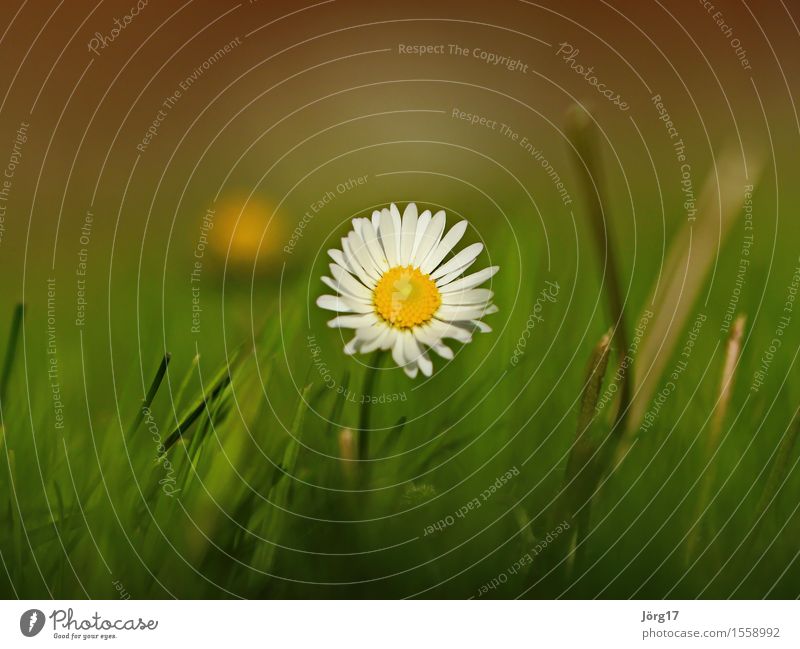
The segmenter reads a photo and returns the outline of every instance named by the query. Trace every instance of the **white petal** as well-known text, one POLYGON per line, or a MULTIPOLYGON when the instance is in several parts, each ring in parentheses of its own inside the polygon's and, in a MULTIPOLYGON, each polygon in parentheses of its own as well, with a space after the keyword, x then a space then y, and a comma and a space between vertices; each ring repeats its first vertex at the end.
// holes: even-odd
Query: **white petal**
POLYGON ((433 369, 432 363, 427 353, 421 349, 416 339, 410 331, 408 335, 413 344, 407 342, 406 349, 406 357, 409 358, 409 349, 411 349, 411 353, 416 364, 425 376, 431 376, 433 369))
POLYGON ((322 276, 321 278, 322 282, 335 291, 338 292, 338 286, 336 282, 332 279, 326 276, 322 276))
POLYGON ((380 349, 385 351, 391 349, 394 345, 398 337, 398 331, 392 327, 387 326, 387 333, 386 337, 382 339, 380 349))
POLYGON ((433 364, 429 357, 425 352, 420 357, 417 364, 423 374, 428 377, 432 376, 433 368, 433 364))
POLYGON ((450 322, 470 320, 479 318, 490 313, 492 308, 490 305, 475 305, 453 306, 443 304, 436 312, 436 318, 450 322))
POLYGON ((494 275, 499 270, 499 266, 493 266, 481 270, 477 272, 447 284, 442 281, 437 282, 437 286, 443 294, 472 288, 479 285, 494 275))
POLYGON ((461 272, 473 262, 483 249, 483 243, 475 243, 468 246, 459 252, 445 263, 440 266, 431 274, 431 278, 435 280, 452 272, 461 272))
POLYGON ((454 357, 453 351, 447 346, 442 343, 437 344, 430 346, 437 354, 443 358, 451 361, 454 357))
POLYGON ((472 338, 470 332, 465 329, 454 324, 435 319, 430 322, 431 331, 438 339, 451 338, 463 343, 469 343, 472 338))
POLYGON ((329 310, 339 312, 352 312, 353 310, 340 296, 324 295, 318 297, 316 301, 317 306, 329 310))
POLYGON ((348 264, 342 251, 338 249, 328 249, 328 254, 335 263, 344 268, 348 268, 348 264))
POLYGON ((357 298, 364 300, 371 301, 372 297, 372 292, 366 287, 353 277, 350 273, 340 266, 336 264, 330 264, 329 266, 334 277, 337 283, 336 291, 347 293, 357 298))
POLYGON ((453 292, 442 295, 442 303, 450 306, 484 304, 490 302, 493 297, 493 291, 485 288, 476 288, 457 292, 453 292))
POLYGON ((436 281, 437 285, 445 286, 456 279, 463 275, 476 260, 477 259, 472 259, 467 263, 460 267, 440 277, 436 281))
POLYGON ((416 363, 421 354, 421 350, 414 335, 409 330, 404 331, 402 336, 403 342, 403 354, 407 363, 416 363))
MULTIPOLYGON (((395 221, 392 214, 387 215, 382 213, 380 221, 380 241, 387 259, 390 267, 398 266, 398 257, 397 253, 398 247, 397 240, 400 228, 396 226, 395 221)), ((399 212, 398 214, 398 222, 399 220, 399 212)))
POLYGON ((399 263, 402 265, 410 265, 412 260, 412 252, 415 240, 418 217, 418 213, 417 206, 413 203, 409 203, 403 213, 402 220, 400 243, 399 263))
POLYGON ((413 333, 416 339, 424 345, 431 347, 441 342, 441 338, 434 330, 429 323, 421 326, 414 327, 413 333))
POLYGON ((413 245, 409 263, 416 266, 415 262, 418 250, 423 237, 429 226, 431 219, 431 210, 426 210, 418 217, 414 238, 414 243, 413 245))
POLYGON ((328 250, 328 254, 334 261, 337 264, 349 273, 356 276, 363 275, 363 271, 358 266, 348 249, 348 247, 345 243, 346 239, 342 238, 342 249, 332 249, 328 250))
MULTIPOLYGON (((418 232, 419 243, 416 250, 413 261, 414 266, 420 267, 432 250, 436 248, 440 242, 446 223, 446 216, 444 211, 440 209, 432 218, 430 223, 422 233, 418 232)), ((418 231, 420 224, 418 221, 418 231)))
POLYGON ((381 212, 375 209, 372 214, 372 220, 371 220, 374 231, 379 231, 379 227, 381 216, 381 212))
POLYGON ((367 282, 362 277, 362 282, 366 284, 368 287, 373 288, 382 274, 377 270, 369 252, 363 239, 352 230, 347 238, 347 242, 349 247, 349 251, 355 258, 367 277, 367 282))
POLYGON ((373 304, 347 295, 342 295, 341 298, 351 309, 355 313, 375 313, 375 308, 373 304))
POLYGON ((341 315, 331 320, 327 323, 330 328, 345 328, 356 329, 374 324, 377 320, 377 317, 373 314, 361 314, 357 315, 341 315))
POLYGON ((396 248, 396 252, 398 263, 400 262, 400 246, 402 227, 402 217, 399 209, 395 203, 391 203, 389 209, 390 217, 394 227, 396 248))
POLYGON ((356 336, 361 343, 369 343, 373 342, 385 333, 387 326, 380 321, 366 327, 359 328, 356 332, 356 336))
MULTIPOLYGON (((379 349, 385 349, 384 345, 391 336, 392 330, 388 327, 380 324, 373 325, 373 329, 378 332, 378 335, 373 339, 364 342, 361 347, 361 353, 368 353, 379 349)), ((359 334, 357 331, 357 337, 359 334)))
POLYGON ((372 223, 366 220, 362 227, 362 234, 369 253, 373 261, 375 267, 381 274, 385 272, 389 269, 389 264, 372 223))
POLYGON ((343 350, 346 355, 353 355, 357 351, 357 347, 358 339, 354 337, 344 346, 343 350))
POLYGON ((393 357, 396 363, 403 368, 406 374, 411 378, 416 378, 418 371, 418 360, 421 354, 421 351, 417 342, 413 335, 408 330, 398 334, 395 344, 392 351, 393 357))
POLYGON ((423 273, 429 273, 436 268, 439 264, 458 242, 463 236, 467 227, 467 221, 464 220, 453 226, 442 239, 436 248, 427 257, 420 267, 423 273))
POLYGON ((418 368, 416 364, 411 364, 413 365, 408 365, 403 367, 404 371, 408 377, 412 379, 416 378, 418 372, 418 368))
POLYGON ((404 351, 403 336, 398 334, 395 338, 394 343, 392 347, 392 356, 395 362, 398 366, 402 367, 406 365, 406 360, 404 356, 404 351))
MULTIPOLYGON (((488 325, 481 321, 476 319, 453 322, 452 324, 473 333, 476 331, 483 333, 487 333, 492 331, 492 328, 488 325)), ((492 306, 493 312, 497 311, 497 307, 492 306)))
POLYGON ((454 280, 462 275, 474 261, 464 267, 460 268, 441 277, 436 280, 437 287, 440 283, 444 285, 454 280))
POLYGON ((362 284, 371 289, 375 287, 377 281, 369 275, 363 267, 358 258, 354 253, 351 245, 349 236, 357 236, 352 230, 347 238, 342 238, 342 246, 345 258, 348 263, 348 269, 351 274, 355 275, 362 284))

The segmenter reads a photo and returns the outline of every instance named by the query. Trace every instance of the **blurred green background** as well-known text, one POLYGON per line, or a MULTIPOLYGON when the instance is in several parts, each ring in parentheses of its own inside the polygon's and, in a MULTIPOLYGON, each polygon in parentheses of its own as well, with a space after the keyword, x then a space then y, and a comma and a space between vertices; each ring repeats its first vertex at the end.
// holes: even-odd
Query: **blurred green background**
MULTIPOLYGON (((10 175, 0 200, 0 262, 5 280, 0 306, 5 362, 0 395, 0 592, 6 597, 546 597, 797 597, 800 470, 796 469, 798 313, 784 309, 798 264, 798 79, 796 6, 686 3, 418 2, 378 6, 365 2, 208 2, 132 4, 120 2, 6 3, 7 26, 0 42, 4 95, 0 109, 0 164, 10 175), (470 221, 465 242, 484 241, 481 266, 496 264, 494 332, 476 337, 428 380, 410 381, 384 358, 368 394, 388 402, 362 406, 371 358, 344 357, 342 336, 315 305, 332 249, 357 215, 409 201, 470 221), (655 388, 637 407, 646 412, 677 362, 698 313, 707 316, 686 367, 650 428, 632 430, 597 470, 571 473, 584 448, 575 436, 592 349, 617 319, 608 298, 614 263, 629 336, 646 308, 655 313, 629 377, 655 388), (604 200, 600 230, 564 124, 576 102, 592 111, 599 133, 590 177, 604 200), (731 352, 725 316, 736 293, 735 313, 747 318, 741 343, 731 352), (561 287, 533 328, 528 318, 548 281, 561 287), (136 417, 166 353, 170 363, 142 422, 136 417), (626 100, 627 111, 608 102, 586 78, 592 75, 626 100), (777 334, 781 342, 757 391, 753 379, 777 334), (370 458, 355 456, 359 427, 369 427, 370 458), (652 98, 659 95, 678 133, 672 138, 652 98), (481 52, 521 62, 515 71, 486 61, 481 52), (184 437, 159 458, 159 446, 176 430, 184 437), (747 271, 740 274, 743 243, 752 235, 747 271), (416 45, 444 47, 427 54, 401 53, 416 45), (484 501, 482 494, 510 471, 510 477, 484 501), (752 217, 740 209, 752 184, 752 217), (698 212, 687 220, 687 186, 698 212), (684 142, 686 161, 677 159, 675 141, 684 142), (717 398, 727 376, 730 402, 717 398), (24 321, 14 327, 18 303, 24 303, 24 321)), ((618 398, 592 424, 594 440, 610 435, 618 398)), ((607 390, 625 348, 616 336, 602 389, 607 390)))

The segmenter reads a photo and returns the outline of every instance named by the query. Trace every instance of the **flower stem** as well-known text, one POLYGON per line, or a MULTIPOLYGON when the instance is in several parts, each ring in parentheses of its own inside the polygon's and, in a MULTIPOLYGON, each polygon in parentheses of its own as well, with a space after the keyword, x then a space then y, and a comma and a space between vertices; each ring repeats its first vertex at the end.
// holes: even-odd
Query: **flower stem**
POLYGON ((360 460, 367 460, 369 453, 369 435, 370 417, 372 405, 370 398, 374 389, 376 378, 383 356, 383 352, 379 350, 372 355, 364 376, 364 380, 362 386, 362 401, 359 419, 358 450, 358 456, 360 460))

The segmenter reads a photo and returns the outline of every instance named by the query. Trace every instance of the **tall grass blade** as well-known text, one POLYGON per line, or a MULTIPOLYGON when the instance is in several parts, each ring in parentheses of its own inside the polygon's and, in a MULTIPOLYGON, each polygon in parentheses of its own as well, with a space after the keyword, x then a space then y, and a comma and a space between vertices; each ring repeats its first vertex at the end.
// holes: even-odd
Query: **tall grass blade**
POLYGON ((12 449, 7 449, 7 458, 9 469, 10 488, 9 491, 9 507, 11 514, 12 536, 14 547, 15 570, 17 575, 21 574, 23 565, 22 553, 23 549, 23 542, 22 538, 23 534, 21 516, 18 505, 19 499, 15 451, 12 449))
POLYGON ((311 384, 308 384, 302 391, 293 420, 290 432, 290 438, 284 453, 283 459, 281 463, 285 471, 285 477, 277 485, 279 493, 275 495, 283 496, 288 493, 290 483, 288 476, 294 476, 299 450, 301 445, 300 440, 302 436, 302 429, 306 413, 308 409, 308 398, 311 388, 311 384))
MULTIPOLYGON (((560 546, 571 549, 580 545, 581 540, 588 530, 590 519, 590 501, 606 468, 606 463, 609 453, 603 452, 609 436, 597 434, 594 425, 597 406, 601 393, 605 374, 607 369, 612 337, 612 330, 608 330, 594 348, 590 359, 582 392, 575 441, 567 461, 560 505, 557 509, 554 523, 575 518, 576 524, 571 526, 569 534, 565 536, 560 546)), ((575 559, 575 552, 567 552, 565 568, 569 575, 575 559)))
POLYGON ((716 463, 713 458, 719 446, 721 432, 728 410, 737 367, 741 352, 746 316, 740 314, 732 325, 727 342, 723 368, 719 385, 717 403, 709 428, 706 444, 705 455, 707 467, 702 480, 699 497, 696 503, 694 519, 695 523, 686 541, 686 561, 689 562, 693 556, 701 535, 701 520, 708 505, 711 490, 716 478, 716 463))
POLYGON ((661 274, 661 281, 656 281, 645 309, 651 311, 654 315, 643 338, 634 372, 635 395, 627 423, 627 432, 631 433, 637 429, 663 376, 666 364, 670 361, 701 291, 708 286, 706 280, 714 265, 720 248, 727 238, 744 202, 744 188, 747 184, 755 186, 763 168, 762 158, 748 155, 749 181, 742 165, 741 156, 737 151, 728 149, 718 155, 716 168, 710 173, 699 199, 696 221, 686 220, 671 244, 661 274))
POLYGON ((334 390, 334 400, 328 417, 328 421, 326 429, 326 436, 330 436, 340 420, 345 403, 345 399, 348 392, 350 381, 350 374, 349 370, 345 370, 342 377, 340 384, 342 391, 341 396, 334 390))
POLYGON ((205 411, 213 404, 215 400, 230 383, 232 379, 230 374, 226 372, 214 385, 208 394, 202 396, 198 403, 194 406, 178 425, 174 431, 170 434, 164 443, 164 449, 161 455, 165 454, 192 426, 205 411))
POLYGON ((774 452, 774 459, 755 510, 752 527, 745 540, 746 544, 743 554, 751 565, 755 566, 759 564, 764 557, 761 546, 765 539, 769 540, 770 536, 764 523, 764 518, 770 506, 778 496, 793 469, 800 462, 799 458, 790 466, 800 435, 800 408, 797 408, 782 436, 778 447, 774 452), (762 534, 758 535, 757 530, 761 530, 762 534))
POLYGON ((207 408, 208 415, 199 427, 197 433, 191 437, 186 450, 186 466, 182 483, 183 483, 182 491, 186 492, 192 484, 194 478, 197 474, 197 469, 206 445, 204 443, 210 434, 220 426, 230 412, 230 394, 225 394, 216 399, 215 403, 207 408))
POLYGON ((790 462, 800 437, 800 409, 797 410, 791 423, 783 435, 757 507, 756 521, 763 515, 782 487, 790 471, 790 462))
POLYGON ((2 373, 0 377, 0 405, 4 405, 8 387, 16 355, 16 351, 18 346, 19 336, 24 317, 24 303, 18 303, 15 308, 8 340, 2 373))
MULTIPOLYGON (((610 212, 604 190, 599 134, 596 123, 590 113, 580 106, 574 106, 567 114, 566 132, 572 147, 575 165, 586 206, 588 220, 598 258, 602 263, 605 290, 615 343, 620 350, 620 361, 628 347, 628 338, 623 309, 623 295, 615 247, 609 228, 608 216, 610 212)), ((627 371, 622 374, 619 406, 617 412, 616 427, 622 431, 623 419, 627 414, 631 391, 631 379, 627 371)))
MULTIPOLYGON (((187 432, 203 413, 207 412, 210 417, 213 413, 213 407, 216 401, 232 381, 233 376, 242 364, 246 356, 245 352, 248 348, 242 345, 232 354, 229 364, 221 369, 211 381, 211 389, 199 399, 190 409, 164 443, 164 450, 161 455, 165 453, 187 432)), ((195 355, 193 362, 193 369, 198 367, 199 356, 195 355)), ((188 383, 189 377, 184 378, 184 384, 188 383)), ((180 389, 183 391, 185 385, 180 389)))
MULTIPOLYGON (((285 510, 289 500, 294 476, 296 475, 297 463, 301 442, 303 423, 308 406, 307 401, 312 387, 309 383, 302 391, 292 424, 288 441, 280 465, 281 469, 269 492, 270 507, 259 500, 261 509, 257 509, 255 514, 248 527, 265 540, 259 542, 253 554, 252 564, 256 569, 269 574, 274 561, 278 542, 282 535, 282 530, 286 522, 287 514, 285 510)), ((251 583, 260 582, 265 578, 258 573, 251 573, 251 583)))
POLYGON ((728 411, 737 367, 741 355, 743 336, 747 318, 744 314, 740 314, 735 320, 731 328, 726 346, 725 359, 718 392, 717 406, 714 412, 707 444, 707 454, 711 455, 718 446, 722 427, 728 411))
POLYGON ((134 434, 143 420, 147 411, 151 406, 166 373, 171 357, 170 353, 166 353, 163 357, 156 372, 149 388, 144 398, 135 418, 128 431, 128 437, 134 434))
POLYGON ((181 407, 184 397, 192 378, 197 370, 200 360, 200 354, 195 354, 192 359, 190 366, 186 372, 172 400, 173 406, 176 410, 181 407))
POLYGON ((390 449, 401 435, 407 422, 407 416, 401 416, 392 428, 387 431, 379 451, 379 456, 384 456, 388 454, 390 449))

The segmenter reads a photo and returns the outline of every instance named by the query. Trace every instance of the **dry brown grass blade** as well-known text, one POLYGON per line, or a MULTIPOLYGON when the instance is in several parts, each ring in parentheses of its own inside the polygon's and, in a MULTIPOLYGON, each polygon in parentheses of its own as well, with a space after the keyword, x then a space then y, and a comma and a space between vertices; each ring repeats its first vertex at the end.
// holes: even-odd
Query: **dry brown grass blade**
POLYGON ((575 442, 567 464, 567 478, 574 472, 577 464, 583 465, 584 453, 591 452, 590 457, 602 444, 604 439, 592 434, 592 425, 596 416, 596 410, 601 391, 610 353, 612 333, 609 329, 593 349, 581 397, 580 409, 575 442))
POLYGON ((745 314, 739 314, 731 327, 726 347, 725 360, 719 388, 719 394, 716 408, 714 412, 707 444, 707 453, 711 454, 717 448, 722 427, 730 402, 736 369, 741 353, 744 330, 747 318, 745 314))
POLYGON ((634 393, 630 415, 627 420, 627 430, 630 434, 639 426, 684 330, 688 320, 694 312, 694 306, 714 265, 718 254, 742 208, 745 186, 755 186, 763 168, 763 157, 748 154, 746 175, 739 150, 722 150, 717 157, 717 164, 707 180, 699 199, 696 221, 687 220, 671 244, 661 275, 661 282, 656 284, 645 309, 655 313, 643 339, 634 370, 634 393))
POLYGON ((353 430, 345 427, 339 430, 338 437, 338 442, 340 462, 340 467, 345 483, 352 486, 355 480, 356 472, 355 460, 357 459, 357 443, 356 436, 353 430))
POLYGON ((703 516, 708 504, 710 493, 716 478, 716 463, 713 458, 719 446, 721 432, 728 411, 736 370, 741 353, 742 343, 746 318, 745 314, 740 314, 735 320, 731 328, 727 342, 723 368, 721 376, 716 406, 712 416, 706 441, 705 458, 708 465, 702 480, 700 490, 700 495, 696 503, 694 520, 695 524, 686 542, 686 558, 687 564, 694 555, 701 533, 702 526, 700 520, 703 516))

